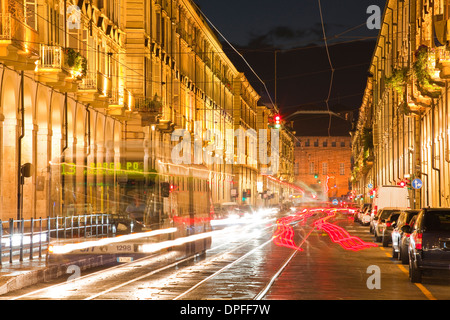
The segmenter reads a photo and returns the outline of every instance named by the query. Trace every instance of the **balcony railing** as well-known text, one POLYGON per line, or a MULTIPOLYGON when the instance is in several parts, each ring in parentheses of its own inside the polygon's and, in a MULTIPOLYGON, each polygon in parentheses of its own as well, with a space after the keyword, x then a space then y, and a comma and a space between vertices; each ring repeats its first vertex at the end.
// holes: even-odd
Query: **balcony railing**
POLYGON ((0 40, 11 40, 11 14, 7 13, 1 13, 0 16, 0 40))
POLYGON ((74 49, 70 48, 65 49, 60 46, 54 46, 41 44, 39 53, 40 53, 37 71, 40 72, 64 72, 68 78, 76 80, 81 80, 86 77, 86 70, 87 68, 86 59, 74 49))
POLYGON ((79 85, 79 89, 82 90, 97 90, 97 73, 95 72, 88 72, 79 85))
POLYGON ((62 69, 62 48, 59 46, 55 46, 41 45, 40 50, 39 68, 42 69, 62 69))
POLYGON ((144 112, 160 114, 162 113, 162 103, 159 98, 155 95, 156 96, 152 99, 150 98, 146 98, 142 97, 136 98, 135 106, 135 110, 139 112, 144 112))
POLYGON ((0 13, 0 39, 2 42, 6 41, 10 41, 14 46, 25 53, 38 53, 38 36, 37 31, 32 28, 15 17, 10 13, 0 13))

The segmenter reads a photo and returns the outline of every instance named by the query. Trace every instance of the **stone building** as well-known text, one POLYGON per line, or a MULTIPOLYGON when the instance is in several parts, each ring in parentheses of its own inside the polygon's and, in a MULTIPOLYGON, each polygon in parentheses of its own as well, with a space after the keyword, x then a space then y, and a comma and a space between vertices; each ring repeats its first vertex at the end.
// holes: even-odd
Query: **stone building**
POLYGON ((395 185, 403 182, 410 183, 415 179, 421 179, 421 187, 416 189, 409 185, 409 192, 412 208, 449 206, 450 192, 450 171, 448 117, 449 113, 448 94, 448 80, 450 76, 450 64, 448 24, 450 12, 447 0, 428 1, 410 0, 403 1, 388 0, 385 7, 380 30, 370 66, 365 93, 360 109, 360 115, 353 140, 355 163, 353 182, 358 194, 367 195, 370 191, 367 186, 395 185))
MULTIPOLYGON (((243 74, 239 72, 224 53, 219 41, 192 0, 0 0, 0 219, 65 215, 69 212, 119 213, 132 194, 128 188, 136 183, 144 187, 139 193, 149 199, 160 217, 178 210, 175 201, 161 197, 163 182, 182 190, 211 191, 211 202, 218 203, 232 201, 232 189, 235 184, 254 190, 259 174, 255 156, 245 149, 244 163, 234 164, 233 129, 256 129, 257 104, 259 97, 243 74), (187 165, 174 163, 172 151, 180 141, 172 137, 176 130, 184 130, 192 140, 189 149, 195 150, 198 142, 203 155, 213 157, 216 161, 191 164, 194 158, 187 165), (191 180, 192 171, 200 177, 198 181, 191 180)), ((189 202, 194 202, 192 193, 189 202)))
POLYGON ((297 185, 304 188, 305 192, 303 196, 305 200, 310 199, 319 199, 324 201, 328 201, 335 198, 346 199, 351 191, 350 179, 351 175, 352 160, 351 135, 350 137, 351 122, 340 115, 334 113, 330 114, 319 111, 311 111, 307 112, 303 112, 295 116, 296 141, 295 148, 294 176, 297 185))

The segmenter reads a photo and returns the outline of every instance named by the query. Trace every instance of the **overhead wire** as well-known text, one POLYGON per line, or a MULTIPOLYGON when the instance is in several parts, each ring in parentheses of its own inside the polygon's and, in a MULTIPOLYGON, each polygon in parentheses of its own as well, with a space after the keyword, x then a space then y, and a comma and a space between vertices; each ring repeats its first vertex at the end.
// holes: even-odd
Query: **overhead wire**
MULTIPOLYGON (((256 77, 263 85, 266 92, 272 104, 275 105, 272 99, 265 82, 261 78, 254 69, 244 57, 239 50, 243 51, 247 50, 252 52, 259 49, 248 49, 244 48, 237 50, 215 26, 196 4, 195 4, 200 13, 236 53, 240 56, 256 77)), ((328 39, 325 32, 322 10, 320 0, 318 0, 320 12, 322 28, 322 32, 324 37, 324 45, 326 49, 329 63, 332 71, 329 92, 325 101, 329 110, 329 104, 332 88, 335 69, 331 61, 329 50, 330 46, 341 44, 342 42, 333 43, 333 44, 328 43, 328 39)), ((117 52, 110 58, 128 70, 131 70, 133 74, 128 74, 121 78, 128 80, 141 79, 144 75, 126 65, 114 57, 122 54, 139 55, 145 55, 145 53, 137 53, 117 52)), ((363 24, 353 27, 334 36, 333 35, 333 40, 345 34, 362 26, 363 24)), ((295 48, 283 50, 283 52, 316 48, 319 47, 315 45, 313 46, 295 48)), ((47 22, 51 22, 49 20, 36 12, 36 15, 41 19, 47 22)), ((345 43, 368 39, 368 36, 360 39, 356 39, 343 42, 345 43)), ((147 78, 144 81, 151 83, 159 83, 159 81, 147 78)), ((68 34, 69 37, 72 37, 78 40, 78 37, 72 34, 68 34)), ((201 81, 198 83, 211 83, 214 81, 201 81)), ((108 54, 107 52, 103 52, 99 50, 99 54, 108 54)), ((55 27, 61 30, 63 29, 58 26, 55 27)), ((111 75, 115 77, 119 75, 111 75)), ((85 44, 89 47, 91 45, 85 44)), ((173 53, 167 53, 172 55, 173 53)), ((12 0, 17 2, 17 0, 12 0)))
POLYGON ((270 100, 270 101, 275 108, 277 108, 274 103, 272 98, 265 83, 259 76, 248 62, 244 57, 228 40, 215 26, 203 12, 195 2, 192 2, 196 8, 203 16, 206 20, 216 31, 225 41, 242 59, 256 77, 262 84, 270 100))
POLYGON ((326 51, 331 70, 331 75, 330 84, 328 92, 328 95, 325 101, 329 115, 328 135, 331 136, 331 121, 332 117, 330 111, 329 102, 333 85, 334 75, 335 70, 332 63, 328 46, 326 33, 324 24, 322 11, 321 2, 322 1, 318 0, 319 10, 323 34, 326 51))

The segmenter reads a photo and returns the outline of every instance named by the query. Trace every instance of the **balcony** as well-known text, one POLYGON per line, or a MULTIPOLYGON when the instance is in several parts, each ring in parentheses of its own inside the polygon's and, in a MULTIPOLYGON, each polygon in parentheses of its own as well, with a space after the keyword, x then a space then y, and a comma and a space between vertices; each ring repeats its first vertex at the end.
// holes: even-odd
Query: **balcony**
POLYGON ((77 94, 77 99, 83 102, 88 103, 93 107, 98 108, 107 108, 111 104, 112 94, 112 83, 111 78, 104 74, 98 71, 88 71, 86 75, 81 81, 78 85, 77 94))
POLYGON ((120 120, 129 120, 132 114, 132 111, 135 105, 135 101, 134 97, 129 90, 123 88, 121 89, 112 91, 111 98, 109 99, 108 108, 107 110, 108 114, 120 120))
POLYGON ((159 120, 156 126, 156 128, 160 131, 164 133, 172 133, 174 130, 174 124, 169 120, 159 120))
POLYGON ((39 57, 38 36, 37 31, 19 20, 10 13, 0 13, 0 61, 8 66, 10 66, 17 70, 34 70, 36 66, 36 61, 39 57))
POLYGON ((186 129, 187 125, 187 121, 185 116, 183 114, 176 112, 175 116, 175 120, 174 127, 176 129, 186 129))
POLYGON ((94 102, 97 98, 98 97, 97 82, 97 73, 95 72, 87 72, 86 76, 83 79, 79 84, 78 86, 77 97, 79 101, 90 103, 94 102))
POLYGON ((70 48, 64 49, 58 46, 41 45, 40 48, 40 56, 35 71, 37 80, 52 86, 63 92, 77 92, 79 83, 82 81, 86 74, 86 59, 74 50, 70 48))
POLYGON ((155 95, 153 99, 141 97, 140 98, 136 98, 134 110, 138 112, 141 117, 141 126, 148 126, 158 124, 162 114, 162 103, 159 98, 155 95))

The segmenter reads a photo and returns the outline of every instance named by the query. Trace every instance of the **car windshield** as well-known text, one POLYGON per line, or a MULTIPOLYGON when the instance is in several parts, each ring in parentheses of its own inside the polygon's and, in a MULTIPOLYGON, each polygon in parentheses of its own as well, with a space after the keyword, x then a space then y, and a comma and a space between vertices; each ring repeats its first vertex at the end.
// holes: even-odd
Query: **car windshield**
POLYGON ((419 211, 407 211, 406 223, 409 223, 414 216, 417 215, 419 211))
POLYGON ((424 225, 426 229, 426 231, 450 231, 450 211, 428 211, 425 216, 424 225))
POLYGON ((383 210, 380 215, 380 219, 385 219, 389 218, 389 216, 395 211, 393 210, 383 210))
POLYGON ((397 221, 400 215, 400 213, 392 213, 389 218, 389 221, 394 222, 392 221, 397 221))

